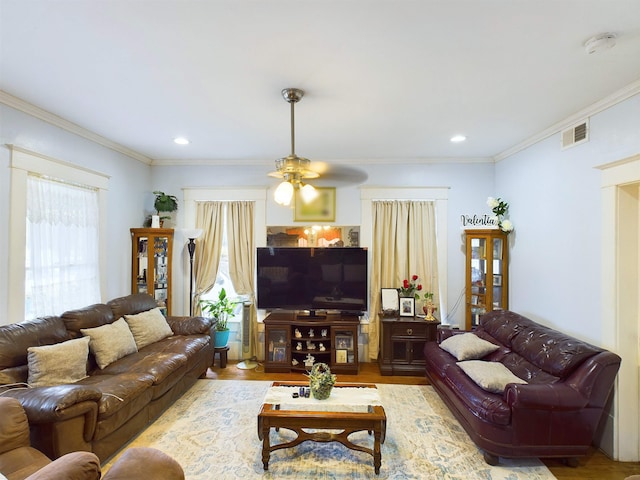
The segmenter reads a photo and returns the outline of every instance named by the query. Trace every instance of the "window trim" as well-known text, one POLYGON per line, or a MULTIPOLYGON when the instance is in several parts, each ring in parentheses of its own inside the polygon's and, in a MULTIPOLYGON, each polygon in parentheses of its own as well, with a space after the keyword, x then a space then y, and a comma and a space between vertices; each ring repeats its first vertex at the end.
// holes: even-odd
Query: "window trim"
MULTIPOLYGON (((43 175, 69 182, 88 186, 98 190, 98 200, 100 216, 104 216, 106 211, 109 176, 95 171, 11 145, 9 145, 11 152, 10 166, 11 172, 11 179, 9 232, 8 313, 10 321, 24 321, 26 237, 27 185, 27 178, 29 174, 43 175)), ((106 227, 104 222, 100 222, 99 231, 99 246, 100 290, 101 298, 105 298, 106 278, 106 253, 104 247, 106 243, 106 227)))

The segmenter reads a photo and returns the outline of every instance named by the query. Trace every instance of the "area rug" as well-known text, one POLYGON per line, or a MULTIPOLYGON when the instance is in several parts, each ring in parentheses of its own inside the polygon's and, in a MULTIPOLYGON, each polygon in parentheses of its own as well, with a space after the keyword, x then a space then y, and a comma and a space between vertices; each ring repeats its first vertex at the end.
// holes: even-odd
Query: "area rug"
MULTIPOLYGON (((364 453, 350 450, 336 442, 326 443, 305 442, 294 448, 278 450, 271 454, 268 471, 264 471, 261 456, 261 443, 257 435, 257 414, 271 381, 198 380, 196 384, 159 418, 127 446, 153 446, 172 456, 183 466, 187 480, 238 479, 355 479, 546 480, 555 478, 540 460, 501 460, 501 465, 493 467, 485 463, 481 453, 430 386, 395 385, 383 384, 378 385, 387 418, 386 440, 382 447, 382 464, 379 476, 374 473, 372 456, 364 453)), ((292 432, 282 429, 277 432, 271 430, 271 445, 294 439, 292 432)), ((365 431, 350 436, 351 441, 370 447, 373 439, 365 431)), ((107 471, 116 456, 102 470, 107 471)))

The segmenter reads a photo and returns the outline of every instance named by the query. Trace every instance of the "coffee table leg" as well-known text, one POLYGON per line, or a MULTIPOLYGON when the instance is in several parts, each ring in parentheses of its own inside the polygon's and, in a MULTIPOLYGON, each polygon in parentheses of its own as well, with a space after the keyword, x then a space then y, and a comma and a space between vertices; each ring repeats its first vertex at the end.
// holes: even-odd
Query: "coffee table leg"
POLYGON ((381 438, 382 434, 381 432, 381 428, 377 427, 374 432, 374 447, 373 451, 374 469, 376 474, 380 474, 381 462, 381 438))
POLYGON ((268 465, 270 457, 270 427, 263 427, 262 432, 263 439, 262 437, 263 443, 262 454, 263 468, 266 472, 268 469, 268 465))

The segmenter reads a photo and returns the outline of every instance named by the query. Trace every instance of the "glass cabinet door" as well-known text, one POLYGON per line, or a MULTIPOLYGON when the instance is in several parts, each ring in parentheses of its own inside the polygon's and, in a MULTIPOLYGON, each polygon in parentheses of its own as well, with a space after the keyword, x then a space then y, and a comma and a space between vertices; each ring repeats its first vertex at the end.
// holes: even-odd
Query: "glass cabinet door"
POLYGON ((471 329, 478 325, 481 316, 488 311, 508 308, 508 289, 507 234, 499 230, 465 230, 466 244, 466 280, 465 284, 466 312, 465 329, 471 329))
POLYGON ((289 344, 288 335, 288 329, 285 327, 270 327, 266 333, 267 337, 267 361, 273 363, 277 363, 285 365, 288 365, 288 360, 287 349, 289 344))
POLYGON ((355 342, 357 341, 352 330, 348 330, 334 329, 332 332, 333 336, 334 362, 337 365, 346 365, 348 364, 353 365, 355 362, 355 342))
POLYGON ((170 315, 171 285, 171 258, 173 234, 173 229, 161 229, 131 228, 132 240, 132 293, 147 293, 154 298, 165 315, 170 315))

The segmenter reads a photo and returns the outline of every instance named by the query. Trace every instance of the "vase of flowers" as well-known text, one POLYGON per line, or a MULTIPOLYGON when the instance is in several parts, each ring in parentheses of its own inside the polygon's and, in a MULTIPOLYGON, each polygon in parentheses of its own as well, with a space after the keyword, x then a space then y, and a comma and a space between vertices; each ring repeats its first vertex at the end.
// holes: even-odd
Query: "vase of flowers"
POLYGON ((423 286, 418 283, 419 275, 412 275, 410 280, 404 278, 402 286, 398 288, 398 292, 400 297, 413 298, 419 301, 420 295, 418 292, 422 291, 423 286))
POLYGON ((309 375, 309 379, 310 391, 314 398, 320 400, 328 399, 331 393, 331 391, 336 381, 336 375, 331 373, 329 366, 325 363, 315 363, 313 366, 309 375))

